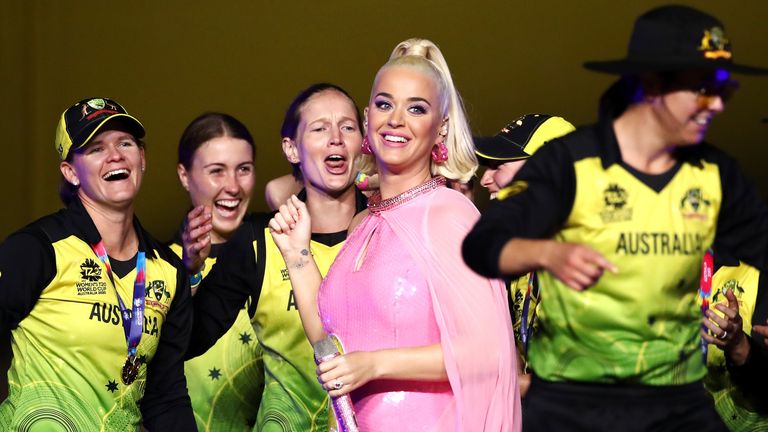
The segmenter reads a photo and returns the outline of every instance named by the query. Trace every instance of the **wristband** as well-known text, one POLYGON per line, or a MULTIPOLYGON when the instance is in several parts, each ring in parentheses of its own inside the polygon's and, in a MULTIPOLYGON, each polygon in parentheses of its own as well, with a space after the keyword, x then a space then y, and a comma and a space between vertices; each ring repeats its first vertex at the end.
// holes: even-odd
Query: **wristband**
POLYGON ((358 172, 356 176, 354 181, 358 189, 363 190, 368 190, 367 189, 369 185, 369 176, 362 172, 358 172))
POLYGON ((196 287, 201 283, 202 279, 202 272, 199 272, 195 274, 190 276, 189 279, 190 287, 196 287))

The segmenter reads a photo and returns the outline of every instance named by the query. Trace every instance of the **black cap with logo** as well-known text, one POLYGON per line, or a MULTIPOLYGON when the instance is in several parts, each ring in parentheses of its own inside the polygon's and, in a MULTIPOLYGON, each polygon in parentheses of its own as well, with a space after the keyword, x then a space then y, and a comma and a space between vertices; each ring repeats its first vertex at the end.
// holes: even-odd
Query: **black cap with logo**
POLYGON ((62 113, 56 132, 55 146, 62 161, 66 159, 70 151, 84 146, 101 128, 106 122, 117 118, 123 120, 124 124, 136 138, 143 138, 145 134, 144 126, 134 117, 128 114, 120 104, 110 98, 89 98, 80 101, 70 107, 62 113))

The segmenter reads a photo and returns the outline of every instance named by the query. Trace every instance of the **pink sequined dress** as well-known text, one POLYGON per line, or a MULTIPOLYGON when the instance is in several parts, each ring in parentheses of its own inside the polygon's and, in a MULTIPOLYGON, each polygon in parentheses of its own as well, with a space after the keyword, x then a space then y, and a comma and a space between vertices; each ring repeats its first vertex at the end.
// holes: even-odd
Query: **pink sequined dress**
POLYGON ((473 205, 462 194, 442 186, 445 179, 437 178, 392 200, 386 200, 371 207, 371 212, 352 233, 331 267, 320 289, 318 304, 325 331, 338 335, 347 352, 441 344, 449 380, 444 382, 393 380, 375 380, 351 393, 361 431, 520 431, 520 403, 517 385, 514 345, 504 285, 499 281, 485 279, 472 272, 463 262, 460 251, 461 241, 479 216, 473 205))

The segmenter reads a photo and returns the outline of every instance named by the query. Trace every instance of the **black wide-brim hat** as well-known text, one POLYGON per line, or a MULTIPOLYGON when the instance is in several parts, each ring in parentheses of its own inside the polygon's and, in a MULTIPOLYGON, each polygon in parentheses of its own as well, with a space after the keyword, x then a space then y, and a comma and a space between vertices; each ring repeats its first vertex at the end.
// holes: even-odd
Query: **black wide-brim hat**
POLYGON ((645 13, 636 20, 630 40, 626 58, 617 60, 584 62, 584 67, 595 71, 616 74, 632 74, 636 73, 719 68, 738 73, 754 75, 768 74, 768 69, 734 63, 730 41, 726 38, 723 24, 716 18, 696 9, 685 6, 674 5, 659 7, 645 13))

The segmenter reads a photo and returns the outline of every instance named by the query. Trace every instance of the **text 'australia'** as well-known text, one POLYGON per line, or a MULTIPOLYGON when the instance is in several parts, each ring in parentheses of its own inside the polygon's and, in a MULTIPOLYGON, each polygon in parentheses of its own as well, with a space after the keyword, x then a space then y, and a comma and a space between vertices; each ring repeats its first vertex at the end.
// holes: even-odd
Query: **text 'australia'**
POLYGON ((704 250, 704 238, 701 234, 695 233, 640 232, 627 232, 620 234, 615 250, 615 254, 634 255, 695 255, 702 254, 704 250))

